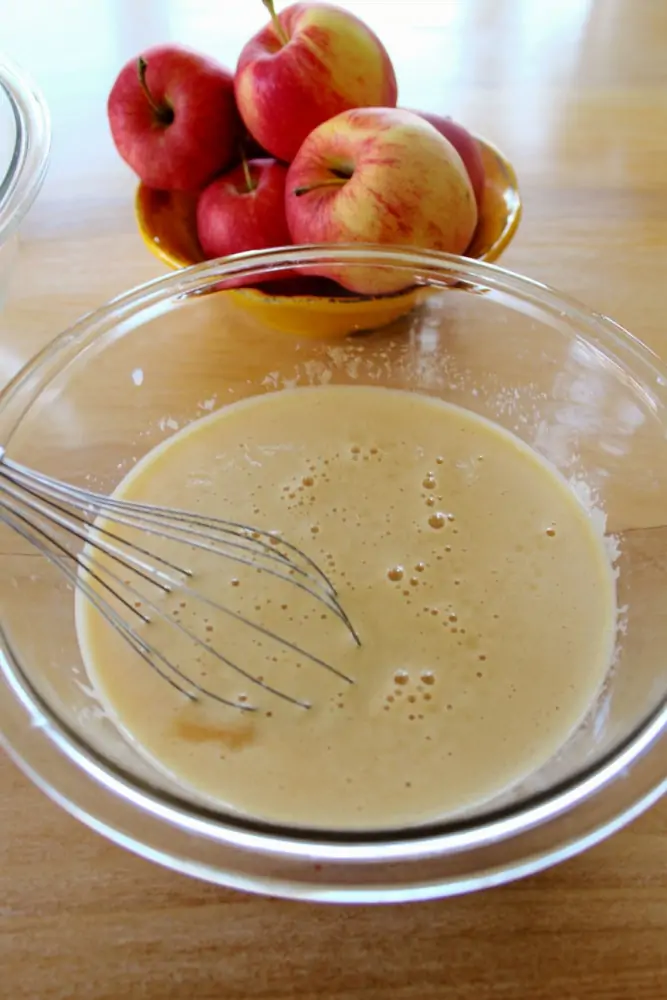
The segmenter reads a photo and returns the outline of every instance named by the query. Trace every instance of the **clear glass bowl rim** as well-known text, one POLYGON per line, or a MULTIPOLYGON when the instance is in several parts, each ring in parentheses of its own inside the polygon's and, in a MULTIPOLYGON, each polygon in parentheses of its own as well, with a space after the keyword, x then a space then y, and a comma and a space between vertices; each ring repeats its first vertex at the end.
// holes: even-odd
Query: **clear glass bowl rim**
POLYGON ((6 175, 0 179, 0 247, 4 244, 17 230, 36 197, 43 183, 48 167, 51 142, 51 125, 49 111, 42 93, 25 71, 12 61, 0 54, 0 86, 7 96, 14 116, 16 131, 16 139, 12 157, 6 175))
MULTIPOLYGON (((178 828, 245 851, 329 861, 406 861, 426 855, 453 853, 502 841, 544 824, 596 796, 647 754, 664 752, 667 735, 667 697, 663 697, 650 713, 612 753, 543 793, 495 812, 481 813, 469 820, 369 833, 348 833, 278 827, 209 810, 159 792, 106 761, 55 715, 23 673, 0 625, 0 671, 17 701, 27 710, 35 725, 46 731, 55 752, 61 752, 90 778, 131 805, 178 828)), ((123 327, 147 311, 153 320, 161 311, 168 311, 171 300, 206 293, 223 280, 323 263, 378 265, 410 269, 417 283, 446 288, 455 282, 473 291, 492 290, 520 300, 540 314, 566 320, 615 361, 641 386, 647 386, 660 410, 667 414, 667 369, 647 346, 610 319, 547 286, 494 265, 460 257, 408 248, 352 244, 279 248, 268 252, 251 252, 200 264, 153 280, 123 294, 82 318, 38 353, 0 393, 0 421, 10 412, 9 430, 0 446, 0 456, 20 421, 55 376, 114 327, 123 327)), ((639 801, 635 801, 596 838, 581 838, 580 850, 637 815, 667 791, 667 773, 639 801)), ((13 756, 48 794, 50 789, 36 767, 24 760, 18 747, 8 747, 13 756)), ((533 871, 567 855, 553 849, 533 871)), ((53 797, 68 809, 72 805, 54 790, 53 797)), ((72 811, 95 826, 94 820, 72 806, 72 811)), ((186 871, 187 865, 181 862, 172 866, 186 871)), ((111 837, 114 832, 98 824, 111 837)), ((149 849, 139 852, 156 857, 149 849)))

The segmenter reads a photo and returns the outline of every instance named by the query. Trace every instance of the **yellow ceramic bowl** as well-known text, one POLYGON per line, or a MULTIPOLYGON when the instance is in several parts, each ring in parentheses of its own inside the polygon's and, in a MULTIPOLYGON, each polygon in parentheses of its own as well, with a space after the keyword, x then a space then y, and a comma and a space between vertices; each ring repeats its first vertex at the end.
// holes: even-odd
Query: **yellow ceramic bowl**
MULTIPOLYGON (((251 313, 269 327, 302 336, 328 338, 381 327, 404 315, 417 305, 428 292, 424 289, 414 288, 391 295, 375 297, 327 294, 278 294, 255 288, 229 289, 226 294, 234 297, 238 306, 251 313)), ((205 260, 197 239, 195 220, 196 195, 156 190, 140 184, 136 194, 135 213, 140 234, 150 251, 171 268, 182 268, 205 260)), ((485 186, 478 225, 466 256, 487 261, 495 261, 514 236, 521 218, 521 202, 516 174, 511 164, 493 145, 478 137, 485 168, 485 186)))

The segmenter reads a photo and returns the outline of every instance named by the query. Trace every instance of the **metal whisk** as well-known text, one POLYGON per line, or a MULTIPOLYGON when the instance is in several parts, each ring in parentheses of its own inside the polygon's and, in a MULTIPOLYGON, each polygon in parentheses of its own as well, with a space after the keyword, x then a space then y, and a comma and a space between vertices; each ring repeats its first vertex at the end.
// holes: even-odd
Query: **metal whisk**
POLYGON ((227 699, 191 678, 179 664, 137 632, 136 625, 162 619, 217 660, 254 685, 300 707, 309 708, 310 704, 270 685, 200 637, 182 622, 175 622, 156 604, 156 599, 174 592, 215 609, 352 684, 352 679, 327 662, 226 605, 197 591, 191 570, 150 552, 150 538, 155 536, 266 572, 308 593, 340 620, 358 646, 360 638, 338 600, 336 589, 324 571, 300 548, 268 531, 232 521, 200 515, 193 512, 116 499, 62 482, 12 461, 0 447, 0 519, 56 566, 76 589, 80 590, 137 654, 168 683, 192 701, 206 697, 243 711, 256 711, 249 702, 227 699), (122 526, 140 531, 146 546, 130 542, 107 525, 122 526), (128 622, 104 595, 109 595, 131 614, 128 622), (124 579, 130 570, 134 583, 124 579))

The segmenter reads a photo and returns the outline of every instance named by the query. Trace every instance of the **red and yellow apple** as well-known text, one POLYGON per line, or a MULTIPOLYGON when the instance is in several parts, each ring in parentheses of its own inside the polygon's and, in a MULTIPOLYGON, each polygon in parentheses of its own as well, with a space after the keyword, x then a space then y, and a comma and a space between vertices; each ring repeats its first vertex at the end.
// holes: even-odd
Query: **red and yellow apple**
POLYGON ((481 206, 485 181, 485 170, 481 152, 478 141, 469 131, 449 117, 445 117, 434 113, 418 111, 412 112, 417 114, 436 128, 438 132, 452 144, 459 154, 468 172, 476 199, 478 207, 481 206))
POLYGON ((248 130, 261 146, 278 159, 291 162, 307 135, 321 123, 347 109, 368 106, 395 107, 397 98, 396 78, 389 56, 379 39, 363 22, 347 11, 325 3, 295 3, 276 15, 272 0, 263 0, 271 14, 271 22, 246 44, 240 55, 235 77, 235 89, 237 105, 248 130))
MULTIPOLYGON (((362 242, 410 246, 462 254, 469 245, 477 223, 477 209, 473 189, 465 167, 454 147, 432 126, 413 113, 397 109, 369 108, 347 111, 320 125, 305 140, 288 172, 286 184, 286 214, 291 236, 295 243, 323 243, 362 242)), ((336 280, 352 291, 364 294, 379 294, 397 291, 409 283, 404 274, 358 266, 335 271, 325 266, 316 273, 336 280)))
POLYGON ((197 191, 229 165, 237 154, 242 126, 235 103, 232 74, 226 69, 212 60, 179 46, 164 45, 151 48, 125 65, 115 82, 109 96, 107 109, 113 139, 120 155, 147 186, 166 190, 197 191))

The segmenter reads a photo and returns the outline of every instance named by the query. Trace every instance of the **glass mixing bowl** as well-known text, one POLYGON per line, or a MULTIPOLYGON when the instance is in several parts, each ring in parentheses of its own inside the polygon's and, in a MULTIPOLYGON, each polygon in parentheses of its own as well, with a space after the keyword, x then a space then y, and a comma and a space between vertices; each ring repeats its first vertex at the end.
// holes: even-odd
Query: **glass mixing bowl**
POLYGON ((407 250, 344 246, 295 248, 207 263, 158 279, 111 302, 63 334, 30 363, 0 396, 0 442, 14 459, 79 485, 109 492, 145 452, 192 420, 240 398, 300 386, 335 383, 396 387, 428 394, 465 406, 511 430, 551 461, 595 509, 615 551, 621 624, 613 670, 585 722, 553 760, 510 792, 452 822, 370 834, 271 827, 203 806, 138 754, 101 711, 81 658, 75 632, 73 595, 66 579, 22 541, 0 526, 1 677, 0 730, 7 750, 39 786, 73 814, 120 844, 177 870, 223 884, 270 894, 331 901, 392 901, 452 895, 507 881, 563 859, 607 836, 659 798, 667 783, 667 374, 647 348, 607 319, 530 280, 477 261, 407 250), (366 274, 388 268, 420 291, 414 310, 383 328, 338 340, 282 334, 242 307, 242 298, 225 292, 227 282, 277 280, 289 269, 333 272, 362 264, 366 274))
POLYGON ((41 187, 47 170, 50 145, 50 121, 47 107, 41 94, 25 72, 0 54, 0 309, 3 302, 11 266, 18 242, 18 230, 41 187))

